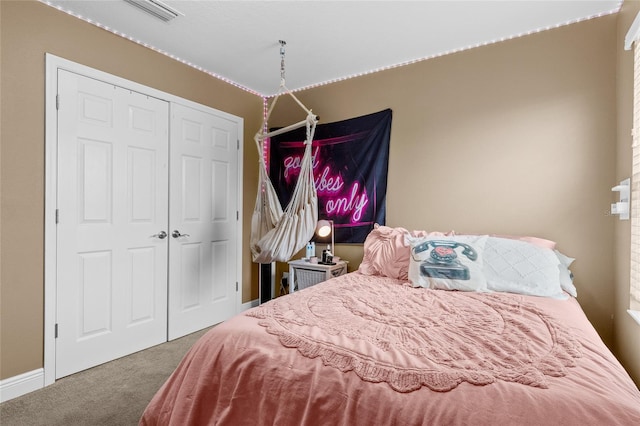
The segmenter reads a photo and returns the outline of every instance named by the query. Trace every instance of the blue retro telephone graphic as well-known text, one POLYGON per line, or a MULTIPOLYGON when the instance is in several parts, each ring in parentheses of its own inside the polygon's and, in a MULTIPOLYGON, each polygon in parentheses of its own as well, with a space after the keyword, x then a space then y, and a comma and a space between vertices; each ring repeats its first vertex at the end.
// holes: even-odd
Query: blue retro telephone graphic
POLYGON ((458 259, 455 249, 461 247, 463 248, 462 254, 472 261, 476 261, 478 257, 477 251, 467 244, 454 241, 438 240, 429 240, 413 248, 412 252, 415 260, 415 255, 428 250, 432 245, 433 249, 429 257, 420 264, 420 274, 427 277, 464 280, 470 280, 470 273, 468 267, 462 264, 458 259))

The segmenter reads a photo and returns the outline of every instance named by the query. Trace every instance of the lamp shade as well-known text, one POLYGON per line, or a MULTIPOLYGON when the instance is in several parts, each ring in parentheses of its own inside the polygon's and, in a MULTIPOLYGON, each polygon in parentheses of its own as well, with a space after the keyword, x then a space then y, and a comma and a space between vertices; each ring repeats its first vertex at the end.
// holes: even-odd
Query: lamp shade
POLYGON ((316 231, 317 235, 321 237, 325 237, 329 236, 332 232, 332 225, 330 221, 326 220, 320 220, 317 222, 316 231))

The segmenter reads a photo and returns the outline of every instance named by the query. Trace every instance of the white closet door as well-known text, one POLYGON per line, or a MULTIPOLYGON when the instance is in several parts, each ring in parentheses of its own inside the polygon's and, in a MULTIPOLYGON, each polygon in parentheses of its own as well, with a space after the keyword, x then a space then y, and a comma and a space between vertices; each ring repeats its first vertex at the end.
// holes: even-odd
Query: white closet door
POLYGON ((167 254, 169 238, 153 237, 168 229, 168 103, 106 83, 59 69, 58 80, 59 109, 58 114, 58 200, 59 222, 57 226, 57 300, 56 379, 165 341, 167 336, 167 254))
POLYGON ((170 192, 170 243, 169 336, 170 340, 223 321, 236 313, 237 272, 237 211, 238 123, 208 109, 171 103, 170 192))

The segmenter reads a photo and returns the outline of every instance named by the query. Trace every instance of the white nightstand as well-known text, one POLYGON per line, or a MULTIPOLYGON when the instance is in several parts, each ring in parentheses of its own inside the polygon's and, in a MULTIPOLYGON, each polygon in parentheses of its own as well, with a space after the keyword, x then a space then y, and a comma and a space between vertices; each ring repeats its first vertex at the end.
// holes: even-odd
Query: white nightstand
POLYGON ((347 273, 347 261, 341 260, 332 265, 321 264, 319 263, 314 264, 305 259, 300 259, 288 262, 289 266, 289 293, 314 285, 327 280, 347 273))

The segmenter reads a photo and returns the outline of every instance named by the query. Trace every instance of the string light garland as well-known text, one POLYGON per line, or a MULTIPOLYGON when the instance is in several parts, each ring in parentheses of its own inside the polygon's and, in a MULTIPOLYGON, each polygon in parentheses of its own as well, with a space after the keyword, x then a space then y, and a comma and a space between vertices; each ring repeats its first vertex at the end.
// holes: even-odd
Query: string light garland
MULTIPOLYGON (((263 132, 266 134, 268 131, 267 119, 268 113, 269 98, 262 95, 263 105, 263 132)), ((262 155, 268 167, 269 163, 269 155, 268 155, 270 144, 270 138, 266 138, 263 142, 263 150, 262 155)))
MULTIPOLYGON (((610 10, 591 15, 583 18, 574 19, 561 23, 547 26, 509 36, 495 39, 485 42, 481 42, 435 54, 399 63, 381 67, 370 70, 312 84, 291 90, 291 92, 296 92, 319 87, 371 74, 396 68, 414 64, 428 60, 476 48, 510 40, 525 36, 534 34, 548 30, 559 28, 564 26, 581 22, 617 13, 620 9, 623 2, 619 1, 616 7, 610 10)), ((266 97, 271 97, 275 95, 270 95, 266 97)))
POLYGON ((190 62, 161 49, 137 39, 101 23, 86 17, 45 0, 38 0, 41 2, 60 11, 82 20, 130 41, 152 50, 188 66, 218 79, 224 82, 232 85, 245 91, 264 98, 264 95, 254 90, 244 86, 229 79, 206 69, 196 64, 190 62))
MULTIPOLYGON (((619 1, 615 8, 582 18, 573 19, 562 23, 539 28, 514 35, 495 39, 485 42, 481 42, 435 54, 369 70, 304 86, 296 89, 289 89, 292 93, 319 87, 375 73, 422 62, 427 60, 461 52, 472 49, 510 40, 529 35, 605 16, 619 12, 623 1, 619 1)), ((265 103, 271 98, 276 96, 276 93, 268 95, 260 93, 236 82, 176 56, 172 54, 100 23, 57 5, 53 4, 47 0, 38 0, 41 2, 56 9, 138 44, 186 65, 245 91, 261 97, 265 103)), ((281 66, 281 84, 284 84, 284 51, 285 41, 280 40, 281 66)))

